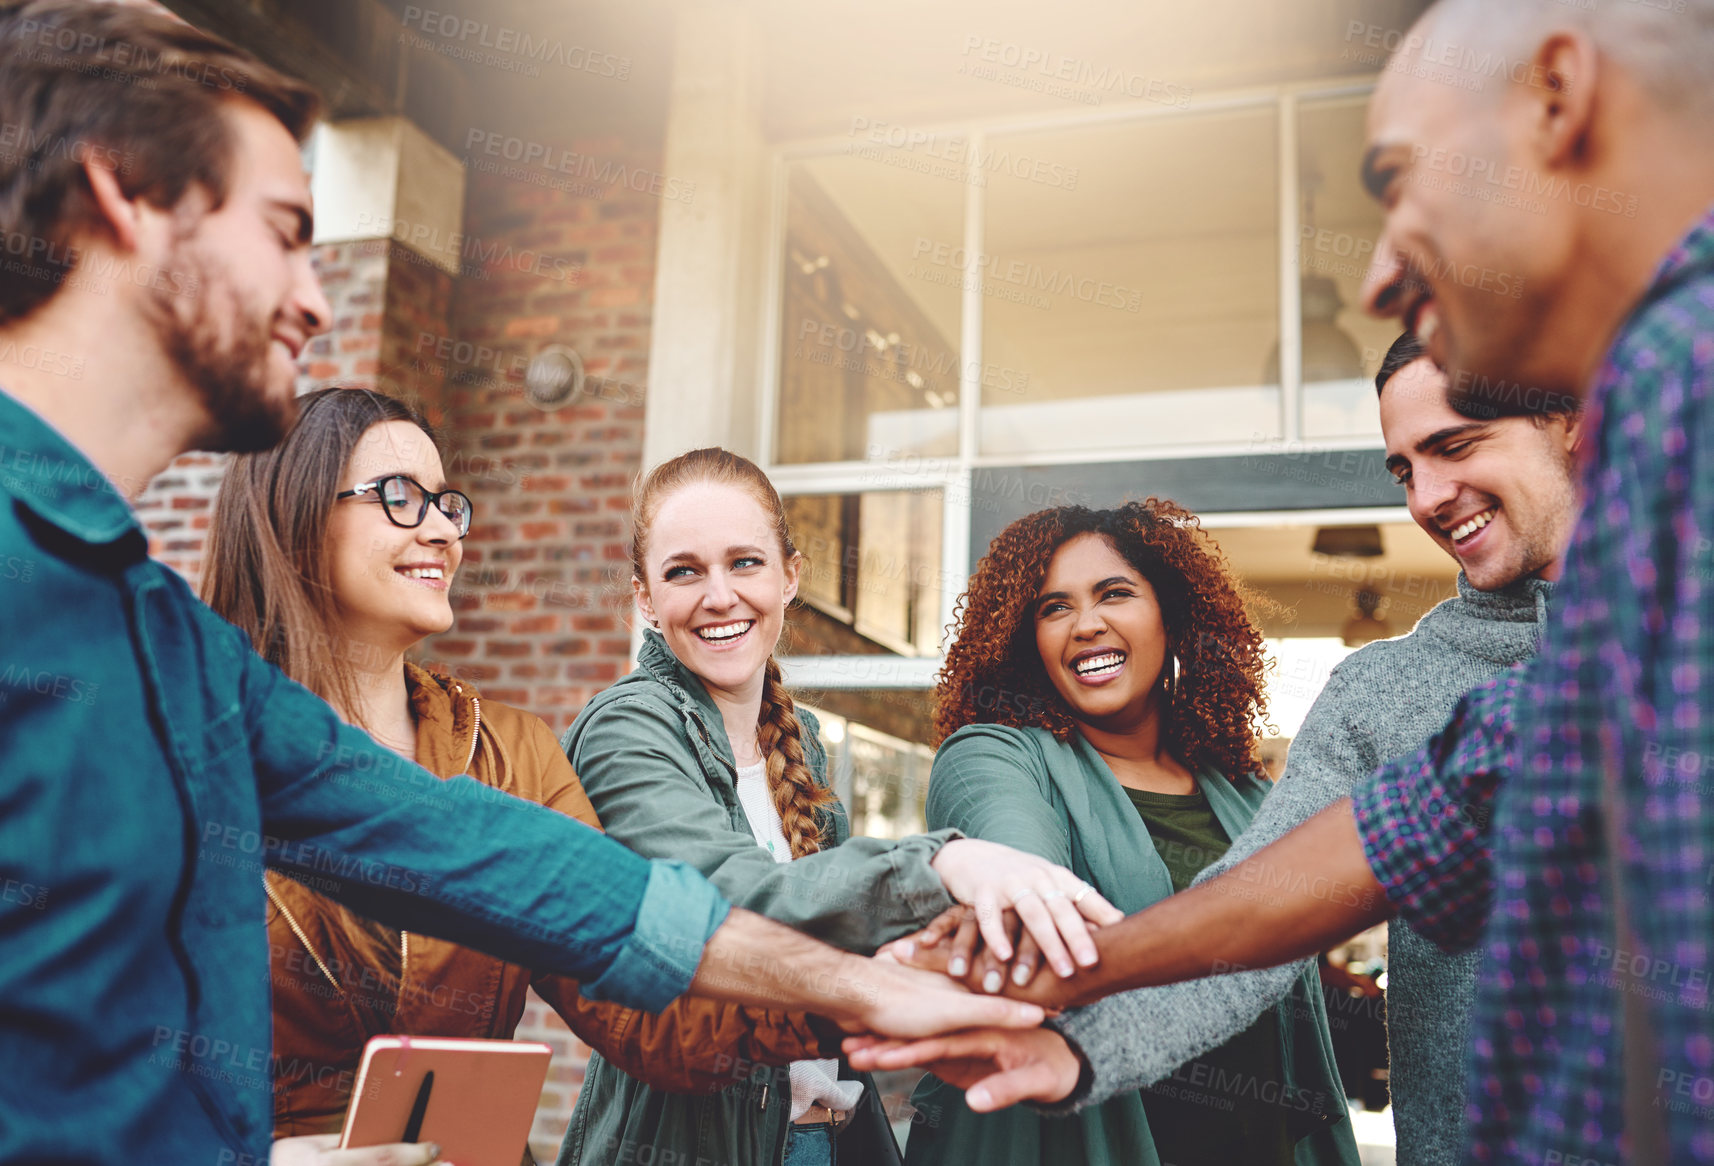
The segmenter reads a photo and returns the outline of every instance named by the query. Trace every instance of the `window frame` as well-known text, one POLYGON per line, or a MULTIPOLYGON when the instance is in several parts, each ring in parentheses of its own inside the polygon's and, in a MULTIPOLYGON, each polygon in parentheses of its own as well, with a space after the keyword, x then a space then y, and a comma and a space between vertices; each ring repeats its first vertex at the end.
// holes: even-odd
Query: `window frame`
MULTIPOLYGON (((956 454, 922 457, 909 467, 860 461, 780 464, 777 460, 779 381, 781 372, 788 176, 792 162, 843 153, 849 140, 833 137, 783 143, 770 151, 766 284, 761 305, 761 397, 755 446, 760 463, 783 496, 938 489, 942 497, 941 575, 948 579, 966 579, 973 565, 969 543, 972 473, 979 467, 1155 461, 1185 458, 1375 449, 1374 437, 1333 438, 1306 443, 1303 437, 1302 331, 1299 258, 1300 229, 1299 121, 1302 103, 1372 94, 1378 75, 1371 74, 1222 91, 1194 97, 1183 106, 1075 108, 1016 117, 964 120, 923 126, 926 131, 961 136, 974 154, 985 153, 990 137, 1272 107, 1278 121, 1276 154, 1280 361, 1280 437, 1242 441, 1023 454, 983 454, 978 450, 985 299, 980 286, 968 280, 962 292, 959 337, 958 444, 956 454)), ((809 688, 932 687, 945 651, 932 657, 796 656, 780 660, 789 683, 809 688)), ((1251 511, 1202 515, 1206 529, 1323 520, 1331 524, 1410 521, 1406 508, 1369 506, 1312 511, 1251 511)), ((987 186, 966 182, 962 247, 967 256, 983 252, 987 186)), ((951 627, 958 595, 942 593, 940 626, 951 627)))

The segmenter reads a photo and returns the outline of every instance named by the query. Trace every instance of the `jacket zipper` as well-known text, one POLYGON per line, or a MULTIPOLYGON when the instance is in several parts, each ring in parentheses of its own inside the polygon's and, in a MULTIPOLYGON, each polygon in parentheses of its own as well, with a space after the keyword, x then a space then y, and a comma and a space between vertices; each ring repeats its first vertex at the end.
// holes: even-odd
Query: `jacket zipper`
POLYGON ((463 771, 468 774, 477 752, 480 726, 480 698, 472 695, 473 711, 472 743, 463 771))
POLYGON ((318 968, 340 994, 343 998, 345 994, 341 985, 311 944, 298 922, 277 894, 268 880, 264 877, 264 887, 267 897, 281 912, 288 923, 289 927, 305 948, 318 968))
MULTIPOLYGON (((395 1008, 395 1018, 401 1013, 404 1005, 409 959, 409 932, 401 928, 400 934, 401 956, 401 964, 398 991, 395 1008)), ((478 697, 473 696, 473 718, 472 743, 464 768, 464 773, 469 773, 478 748, 480 725, 480 702, 478 697)))

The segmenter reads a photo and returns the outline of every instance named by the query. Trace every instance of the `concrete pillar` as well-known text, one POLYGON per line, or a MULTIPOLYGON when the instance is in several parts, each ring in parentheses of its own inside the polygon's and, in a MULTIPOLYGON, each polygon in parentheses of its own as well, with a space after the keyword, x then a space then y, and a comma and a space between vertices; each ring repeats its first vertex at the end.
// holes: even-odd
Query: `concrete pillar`
MULTIPOLYGON (((333 336, 317 342, 314 349, 325 358, 356 352, 371 354, 375 368, 362 383, 420 403, 438 424, 442 417, 445 363, 420 358, 448 334, 453 288, 463 266, 465 174, 462 162, 406 118, 395 116, 323 123, 312 141, 312 191, 316 206, 316 245, 340 252, 353 266, 379 272, 380 314, 340 317, 333 336)), ((340 279, 325 279, 330 298, 340 290, 340 279)), ((328 369, 326 358, 310 370, 312 378, 328 369)))
POLYGON ((643 452, 645 469, 695 446, 722 445, 754 458, 759 398, 759 314, 765 281, 768 180, 761 116, 763 69, 760 39, 752 9, 740 0, 693 0, 679 10, 663 170, 668 177, 695 184, 692 199, 662 201, 643 452))

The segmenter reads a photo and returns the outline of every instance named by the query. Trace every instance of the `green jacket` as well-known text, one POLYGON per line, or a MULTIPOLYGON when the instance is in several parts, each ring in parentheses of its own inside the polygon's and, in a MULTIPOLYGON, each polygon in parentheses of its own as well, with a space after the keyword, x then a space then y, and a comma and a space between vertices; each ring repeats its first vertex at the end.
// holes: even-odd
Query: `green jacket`
MULTIPOLYGON (((1063 744, 1045 730, 974 724, 956 732, 939 748, 932 770, 927 803, 928 823, 1030 851, 1072 870, 1128 915, 1172 894, 1170 877, 1143 822, 1104 760, 1080 735, 1063 744)), ((932 1077, 925 1078, 912 1100, 917 1111, 906 1149, 911 1166, 1057 1166, 1071 1161, 1097 1166, 1160 1166, 1139 1092, 1124 1094, 1066 1117, 1050 1117, 1022 1107, 980 1116, 965 1107, 962 1092, 932 1077)), ((1290 1109, 1296 1166, 1357 1166, 1358 1156, 1334 1059, 1320 987, 1312 972, 1299 977, 1290 994, 1278 1004, 1285 1081, 1258 1084, 1290 1109)), ((1227 836, 1237 838, 1271 788, 1251 776, 1229 780, 1209 770, 1197 778, 1227 836)))
MULTIPOLYGON (((850 837, 848 816, 837 802, 822 818, 823 851, 782 865, 757 844, 736 792, 736 766, 719 710, 700 682, 676 660, 662 637, 647 632, 637 669, 591 700, 561 741, 608 835, 644 856, 672 856, 701 872, 737 906, 756 912, 838 946, 867 954, 891 939, 920 928, 953 903, 929 862, 955 829, 892 841, 850 837)), ((668 1094, 645 1086, 593 1054, 559 1161, 562 1166, 603 1166, 616 1162, 676 1163, 691 1166, 747 1166, 781 1162, 789 1118, 790 1088, 785 1069, 734 1063, 734 1086, 711 1096, 668 1094)), ((888 1147, 866 1152, 850 1143, 864 1133, 880 1138, 885 1126, 871 1082, 864 1092, 869 1121, 841 1133, 838 1153, 845 1162, 883 1161, 897 1152, 888 1147)), ((826 756, 813 715, 800 710, 805 757, 820 782, 827 785, 826 756)))

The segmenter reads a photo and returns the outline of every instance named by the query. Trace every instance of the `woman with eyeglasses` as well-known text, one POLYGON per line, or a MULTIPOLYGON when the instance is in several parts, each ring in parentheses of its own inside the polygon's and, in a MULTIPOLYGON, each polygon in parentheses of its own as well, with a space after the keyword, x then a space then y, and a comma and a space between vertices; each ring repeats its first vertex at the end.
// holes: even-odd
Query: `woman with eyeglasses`
MULTIPOLYGON (((407 660, 409 650, 454 622, 449 596, 473 513, 469 498, 448 486, 434 436, 422 416, 395 399, 361 389, 328 389, 302 397, 299 422, 279 447, 233 458, 215 507, 202 593, 214 609, 248 633, 259 651, 379 741, 444 778, 466 773, 494 789, 548 806, 600 828, 588 797, 547 725, 520 710, 481 698, 469 683, 428 672, 407 660)), ((513 1035, 532 985, 584 1041, 632 1074, 668 1092, 710 1092, 731 1085, 733 1064, 787 1064, 837 1045, 837 1031, 801 1016, 682 999, 657 1016, 584 1001, 573 982, 529 971, 425 935, 400 932, 368 920, 305 885, 270 872, 266 877, 275 1041, 275 1137, 332 1133, 340 1128, 366 1040, 380 1034, 507 1039, 513 1035)), ((386 784, 390 773, 351 773, 346 780, 386 784)))

